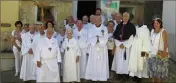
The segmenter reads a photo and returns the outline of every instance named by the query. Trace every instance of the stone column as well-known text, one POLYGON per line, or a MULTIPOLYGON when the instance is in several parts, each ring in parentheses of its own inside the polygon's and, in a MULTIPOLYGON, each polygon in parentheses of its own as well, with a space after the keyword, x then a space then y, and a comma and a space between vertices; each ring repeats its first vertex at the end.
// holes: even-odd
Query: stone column
POLYGON ((72 2, 73 6, 72 9, 73 7, 72 11, 73 9, 72 13, 74 20, 77 20, 77 11, 78 7, 77 9, 78 4, 78 0, 73 0, 72 2))
POLYGON ((163 21, 163 27, 166 28, 166 29, 168 33, 168 37, 169 51, 170 56, 169 57, 174 60, 176 61, 176 55, 175 57, 176 51, 175 52, 176 47, 176 42, 175 44, 176 40, 176 36, 175 32, 176 34, 176 28, 175 30, 176 26, 176 23, 175 25, 176 21, 176 1, 172 0, 174 1, 163 1, 163 17, 162 15, 163 21))

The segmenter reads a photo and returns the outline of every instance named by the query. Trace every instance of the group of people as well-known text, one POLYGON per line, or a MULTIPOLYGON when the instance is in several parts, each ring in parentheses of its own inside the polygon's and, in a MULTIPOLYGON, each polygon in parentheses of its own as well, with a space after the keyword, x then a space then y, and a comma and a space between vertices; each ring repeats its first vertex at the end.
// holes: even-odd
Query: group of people
POLYGON ((103 15, 101 15, 101 9, 97 8, 95 15, 91 15, 89 19, 85 14, 82 20, 79 20, 75 23, 72 16, 68 16, 66 25, 62 28, 58 34, 54 29, 54 24, 52 21, 48 21, 45 26, 41 22, 36 26, 33 24, 25 24, 23 30, 22 27, 23 25, 21 21, 17 21, 15 24, 16 28, 12 33, 13 46, 13 50, 15 57, 15 69, 16 71, 15 76, 18 76, 20 71, 20 79, 23 79, 23 81, 35 80, 38 82, 85 82, 86 80, 99 81, 106 81, 110 79, 118 78, 118 80, 127 80, 130 76, 138 79, 143 78, 152 78, 152 82, 160 82, 162 79, 167 77, 168 69, 167 67, 168 63, 168 41, 167 34, 166 30, 162 27, 162 19, 158 18, 153 19, 152 24, 153 28, 151 32, 149 30, 146 25, 143 24, 143 22, 139 22, 136 26, 130 22, 129 17, 130 17, 129 13, 125 12, 121 15, 120 13, 112 12, 112 20, 105 23, 105 19, 103 15), (90 19, 90 22, 87 21, 90 19), (37 30, 34 28, 37 27, 37 30))

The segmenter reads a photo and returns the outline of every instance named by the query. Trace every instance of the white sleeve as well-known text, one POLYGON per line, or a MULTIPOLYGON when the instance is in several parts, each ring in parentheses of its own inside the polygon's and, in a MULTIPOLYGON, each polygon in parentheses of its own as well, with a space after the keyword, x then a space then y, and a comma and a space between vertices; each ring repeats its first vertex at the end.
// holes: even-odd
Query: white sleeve
POLYGON ((14 38, 14 36, 15 30, 13 30, 11 34, 14 38))
POLYGON ((123 42, 123 44, 126 48, 130 48, 132 44, 134 39, 133 35, 131 35, 129 39, 123 42))
POLYGON ((34 56, 34 60, 37 61, 41 61, 41 51, 42 53, 41 45, 39 43, 36 47, 37 51, 35 52, 36 54, 36 56, 34 56))
POLYGON ((28 53, 29 49, 27 43, 25 36, 23 39, 22 37, 22 45, 21 50, 22 56, 26 55, 28 53))
POLYGON ((142 45, 142 51, 145 52, 150 52, 151 50, 151 43, 150 38, 151 40, 150 36, 150 32, 148 31, 150 30, 146 31, 146 33, 143 33, 142 43, 143 47, 142 45))
POLYGON ((57 48, 57 61, 60 62, 61 62, 61 55, 59 45, 57 48))
POLYGON ((117 47, 121 47, 119 46, 123 43, 121 42, 119 42, 121 41, 115 39, 115 44, 117 47))

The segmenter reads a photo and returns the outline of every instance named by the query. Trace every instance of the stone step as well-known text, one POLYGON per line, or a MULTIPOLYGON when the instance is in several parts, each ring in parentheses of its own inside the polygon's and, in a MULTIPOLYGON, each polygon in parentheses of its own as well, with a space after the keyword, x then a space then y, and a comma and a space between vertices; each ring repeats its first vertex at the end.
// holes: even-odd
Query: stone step
POLYGON ((1 71, 5 71, 14 69, 15 63, 15 59, 13 53, 2 53, 1 52, 0 57, 1 61, 0 59, 1 63, 0 62, 1 65, 1 71))

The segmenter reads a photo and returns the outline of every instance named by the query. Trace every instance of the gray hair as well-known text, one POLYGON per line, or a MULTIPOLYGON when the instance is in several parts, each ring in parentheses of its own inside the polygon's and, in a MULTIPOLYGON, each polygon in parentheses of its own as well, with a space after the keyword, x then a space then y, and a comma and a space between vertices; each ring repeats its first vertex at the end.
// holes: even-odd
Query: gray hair
POLYGON ((92 18, 96 15, 91 15, 90 18, 92 18))

